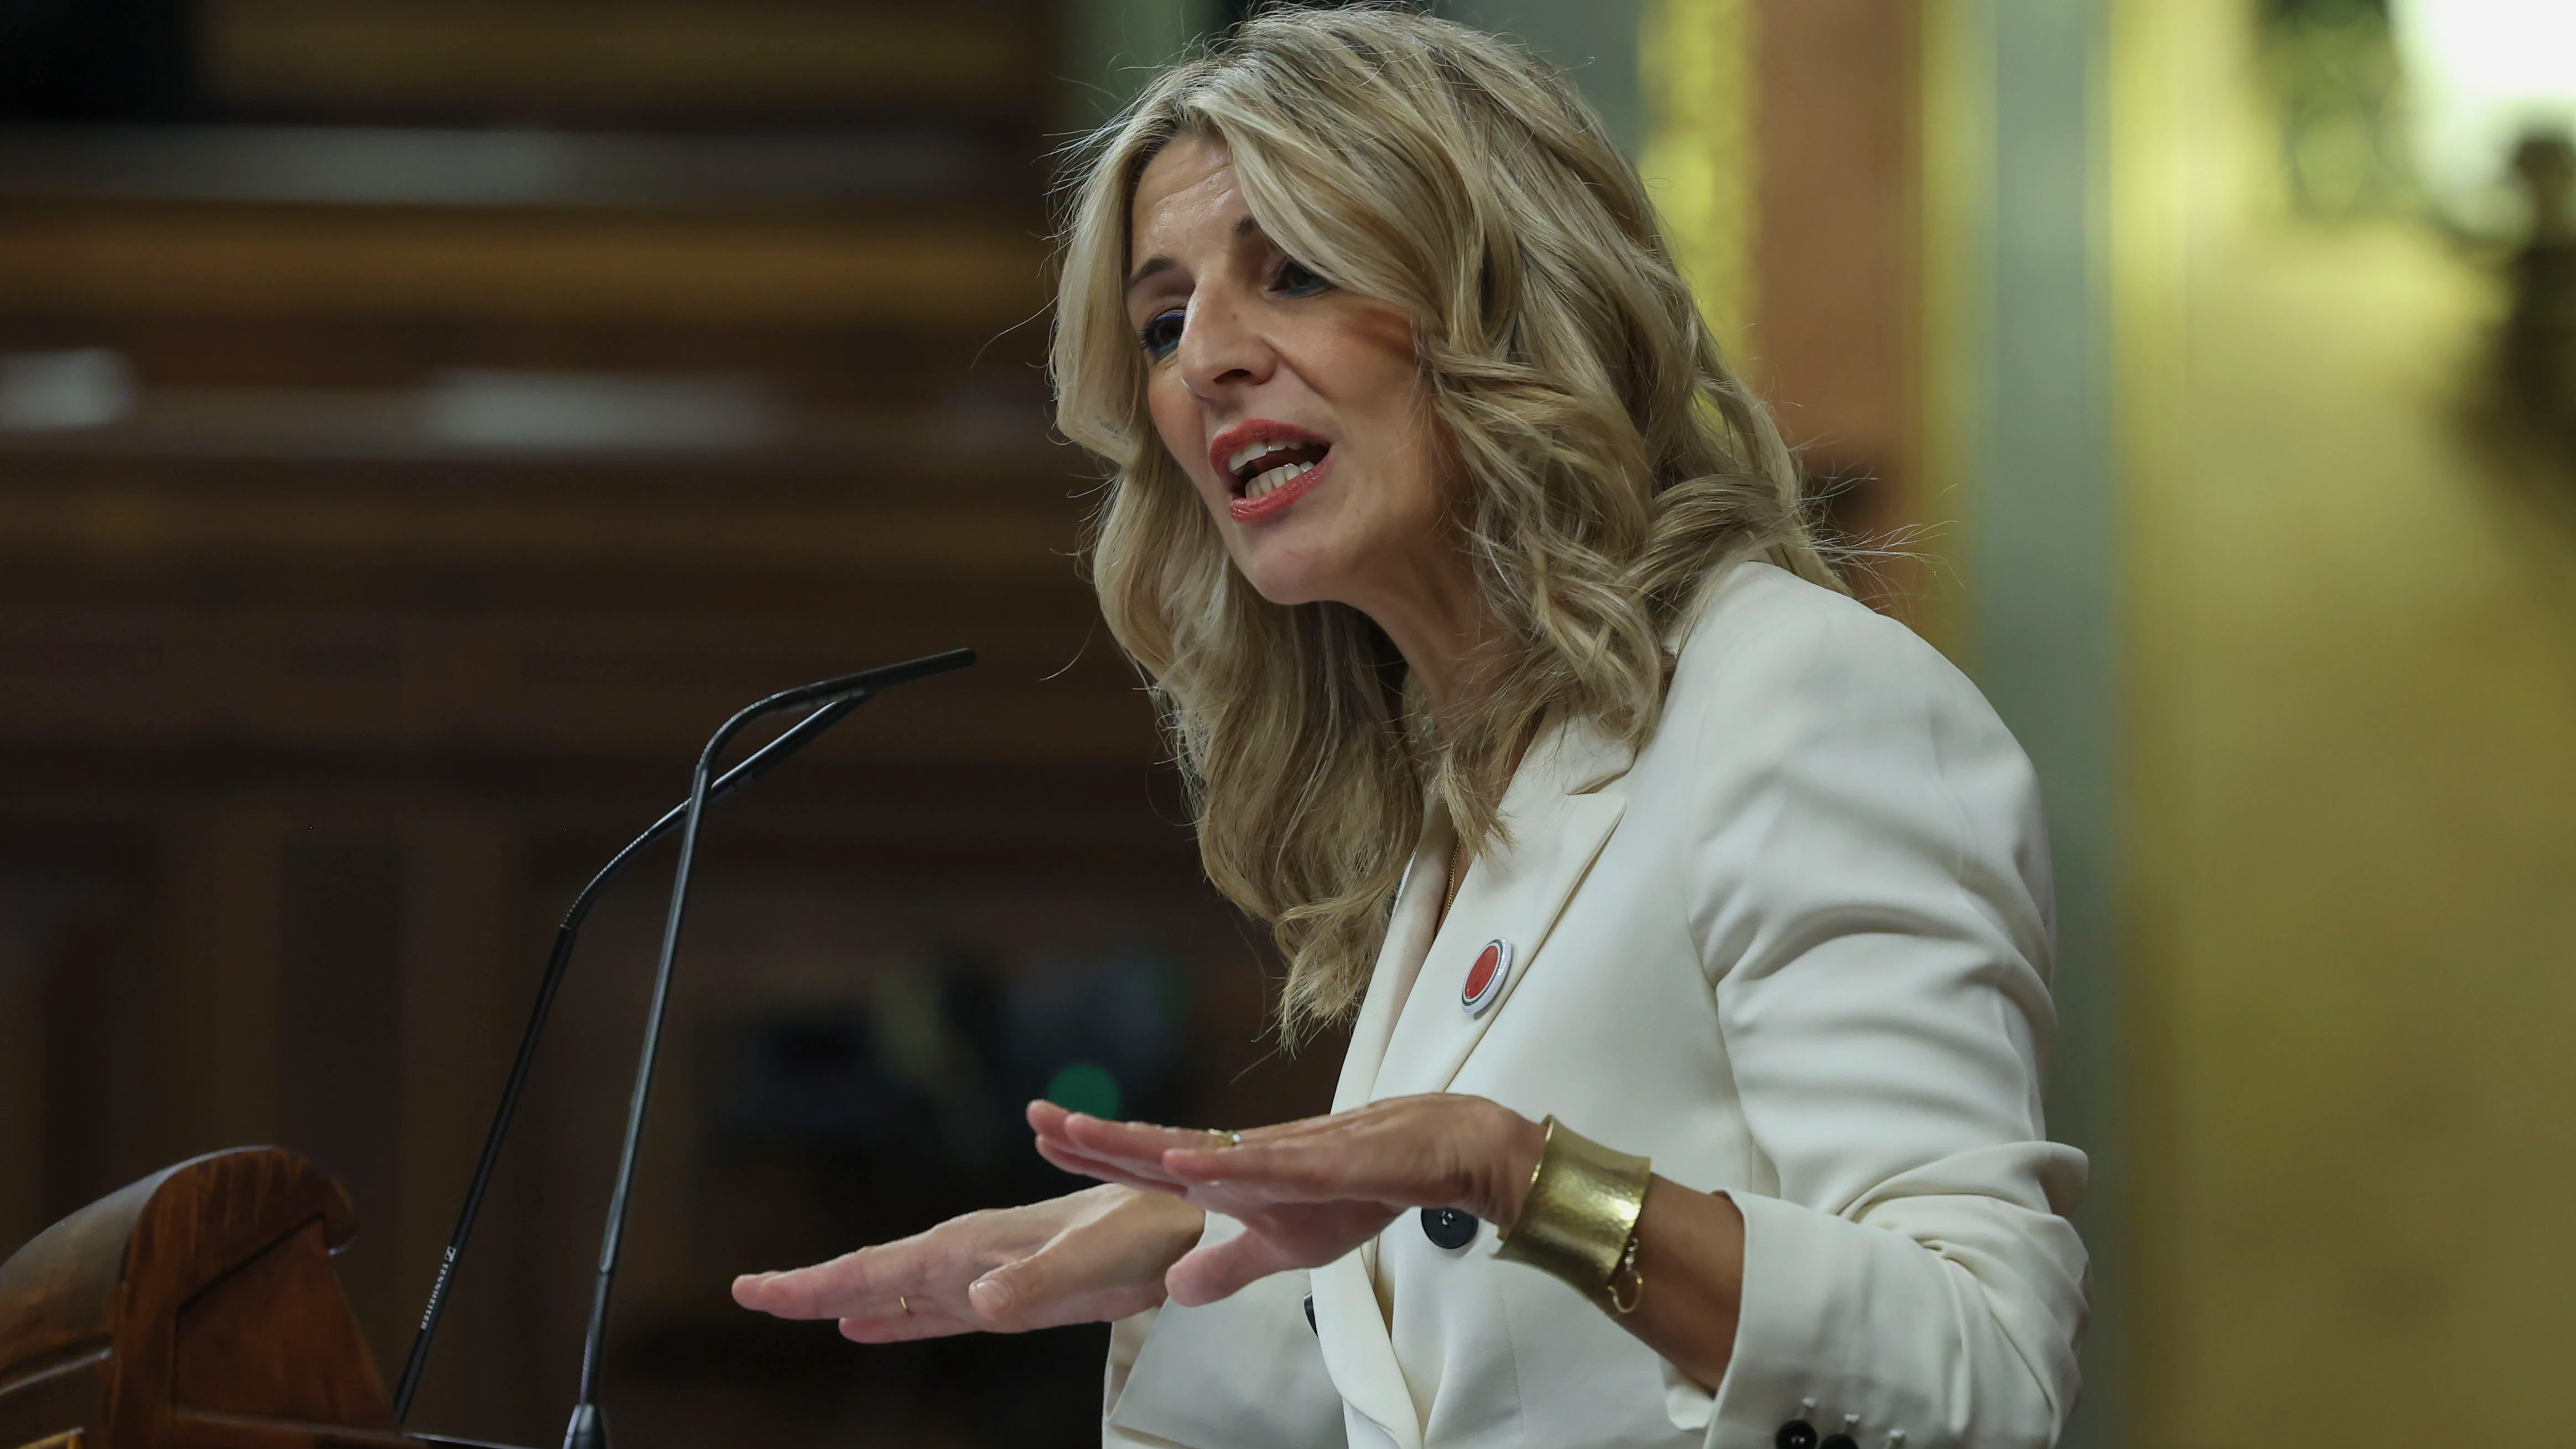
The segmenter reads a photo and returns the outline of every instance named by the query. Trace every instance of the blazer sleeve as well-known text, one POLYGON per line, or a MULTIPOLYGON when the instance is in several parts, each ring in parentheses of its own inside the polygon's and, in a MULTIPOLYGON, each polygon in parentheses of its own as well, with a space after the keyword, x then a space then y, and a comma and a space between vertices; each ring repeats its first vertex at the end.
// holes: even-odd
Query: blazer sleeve
POLYGON ((1716 1449, 1769 1447, 1793 1420, 1873 1449, 2053 1445, 2076 1396, 2087 1256, 2068 1218, 2086 1179, 2083 1155, 2046 1139, 2041 1100, 2042 1063, 2052 1035, 2050 882, 2036 780, 2027 759, 1972 684, 1903 626, 1836 599, 1832 606, 1747 633, 1697 672, 1684 657, 1671 705, 1695 713, 1702 831, 1693 860, 1692 929, 1711 988, 1741 1107, 1772 1190, 1731 1193, 1745 1220, 1745 1275, 1734 1357, 1713 1395, 1667 1369, 1672 1417, 1716 1449))
MULTIPOLYGON (((1267 1276, 1229 1298, 1194 1309, 1167 1304, 1113 1324, 1104 1395, 1102 1438, 1104 1449, 1340 1449, 1346 1444, 1342 1400, 1329 1379, 1304 1304, 1310 1275, 1298 1270, 1267 1276)), ((1239 1223, 1212 1213, 1201 1242, 1218 1241, 1240 1230, 1239 1223)))

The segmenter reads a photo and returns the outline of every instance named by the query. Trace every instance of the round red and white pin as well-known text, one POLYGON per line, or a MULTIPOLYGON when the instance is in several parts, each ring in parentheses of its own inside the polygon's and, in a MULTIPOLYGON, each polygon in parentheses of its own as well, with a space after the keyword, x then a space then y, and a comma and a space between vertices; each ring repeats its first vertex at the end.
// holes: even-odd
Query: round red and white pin
POLYGON ((1475 959, 1462 986, 1461 1005, 1470 1017, 1481 1016, 1499 997, 1501 988, 1507 979, 1513 962, 1513 946, 1507 939, 1495 938, 1486 944, 1475 959))

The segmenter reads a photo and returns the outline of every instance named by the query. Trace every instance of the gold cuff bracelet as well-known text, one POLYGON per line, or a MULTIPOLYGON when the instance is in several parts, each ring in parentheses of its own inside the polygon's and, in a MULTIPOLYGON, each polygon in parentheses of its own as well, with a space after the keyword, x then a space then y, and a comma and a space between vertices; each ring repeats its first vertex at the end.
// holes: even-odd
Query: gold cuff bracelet
POLYGON ((1551 1115, 1546 1120, 1542 1154, 1511 1230, 1501 1236, 1495 1257, 1536 1267, 1595 1297, 1608 1293, 1613 1276, 1626 1264, 1634 1272, 1629 1254, 1651 1176, 1650 1159, 1623 1154, 1590 1141, 1564 1127, 1551 1115))

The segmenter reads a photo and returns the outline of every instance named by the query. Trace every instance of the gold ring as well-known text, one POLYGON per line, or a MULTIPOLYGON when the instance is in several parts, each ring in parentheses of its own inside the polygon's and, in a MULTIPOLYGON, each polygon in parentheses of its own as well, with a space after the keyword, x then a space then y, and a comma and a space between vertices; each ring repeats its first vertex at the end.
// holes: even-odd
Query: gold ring
POLYGON ((908 1316, 912 1315, 913 1311, 909 1305, 908 1296, 898 1295, 899 1306, 903 1315, 908 1316))
POLYGON ((1242 1136, 1239 1131, 1224 1129, 1209 1128, 1203 1130, 1209 1135, 1224 1139, 1228 1148, 1241 1146, 1242 1136))

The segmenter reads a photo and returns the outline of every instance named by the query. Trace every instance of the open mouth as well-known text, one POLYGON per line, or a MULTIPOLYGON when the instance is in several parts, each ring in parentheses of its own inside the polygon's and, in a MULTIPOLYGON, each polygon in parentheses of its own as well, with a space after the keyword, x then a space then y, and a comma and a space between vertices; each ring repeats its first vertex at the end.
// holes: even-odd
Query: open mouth
POLYGON ((1213 443, 1210 457, 1227 480, 1233 496, 1228 512, 1238 521, 1251 521, 1279 513, 1312 489, 1329 469, 1332 443, 1301 428, 1270 420, 1254 420, 1226 430, 1213 443))
POLYGON ((1228 471, 1234 481, 1235 497, 1248 501, 1258 501, 1278 489, 1295 482, 1324 462, 1330 446, 1317 441, 1273 439, 1248 444, 1237 450, 1228 461, 1228 471))

